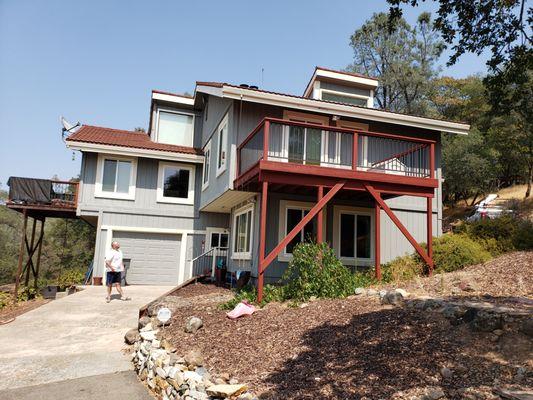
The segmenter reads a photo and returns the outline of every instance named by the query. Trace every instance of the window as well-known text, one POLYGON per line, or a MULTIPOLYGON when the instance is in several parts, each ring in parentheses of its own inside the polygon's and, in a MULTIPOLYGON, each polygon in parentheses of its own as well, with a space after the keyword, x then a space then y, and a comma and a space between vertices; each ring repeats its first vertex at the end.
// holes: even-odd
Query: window
POLYGON ((223 248, 227 248, 228 244, 228 235, 227 233, 219 232, 212 232, 210 236, 210 248, 220 247, 223 248))
MULTIPOLYGON (((279 235, 278 240, 281 241, 299 223, 314 205, 314 203, 281 200, 280 203, 279 228, 279 235)), ((289 243, 283 251, 278 257, 278 261, 289 261, 292 257, 294 247, 299 243, 310 240, 315 241, 317 234, 317 227, 316 218, 313 218, 289 243)), ((323 232, 323 236, 325 236, 326 218, 326 213, 324 210, 323 232)))
POLYGON ((253 216, 253 204, 240 209, 235 212, 233 224, 233 252, 232 259, 251 259, 251 251, 253 216))
POLYGON ((208 187, 209 183, 210 164, 211 160, 211 141, 209 141, 204 148, 204 160, 202 178, 202 190, 203 190, 208 187))
POLYGON ((194 114, 180 113, 168 110, 167 111, 159 110, 158 111, 157 142, 191 147, 193 143, 194 114))
POLYGON ((160 163, 159 166, 158 178, 157 197, 158 202, 189 204, 194 204, 194 166, 185 164, 165 163, 160 163))
POLYGON ((217 155, 217 177, 221 174, 226 170, 227 154, 227 147, 228 125, 228 118, 227 113, 217 129, 218 140, 217 155))
POLYGON ((373 261, 373 248, 374 244, 373 231, 373 217, 372 212, 367 209, 338 206, 334 206, 334 247, 338 255, 343 263, 349 265, 370 265, 373 261))
POLYGON ((367 107, 368 103, 369 96, 365 96, 339 92, 326 90, 321 90, 321 98, 322 100, 353 105, 367 107))
POLYGON ((95 188, 95 197, 104 197, 134 200, 136 167, 136 159, 99 155, 97 163, 97 178, 95 188))

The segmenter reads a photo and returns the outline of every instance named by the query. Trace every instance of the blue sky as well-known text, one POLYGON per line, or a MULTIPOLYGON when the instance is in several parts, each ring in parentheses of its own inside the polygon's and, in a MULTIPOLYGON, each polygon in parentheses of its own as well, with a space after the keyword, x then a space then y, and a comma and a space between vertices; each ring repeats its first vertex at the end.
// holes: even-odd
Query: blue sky
MULTIPOLYGON (((59 116, 63 115, 70 121, 131 130, 138 125, 147 128, 151 88, 175 92, 193 92, 195 80, 261 84, 261 71, 264 67, 264 88, 301 95, 315 65, 341 69, 352 62, 352 51, 349 45, 349 36, 374 13, 389 9, 385 1, 330 0, 326 1, 210 1, 117 1, 103 0, 79 1, 0 0, 0 179, 3 189, 10 175, 47 178, 56 174, 65 180, 79 173, 80 154, 73 160, 60 138, 59 116)), ((452 68, 443 68, 443 73, 457 77, 485 71, 484 61, 475 56, 465 56, 452 68)), ((414 22, 421 9, 408 9, 405 15, 409 22, 414 22)), ((430 5, 423 8, 431 11, 430 5)))

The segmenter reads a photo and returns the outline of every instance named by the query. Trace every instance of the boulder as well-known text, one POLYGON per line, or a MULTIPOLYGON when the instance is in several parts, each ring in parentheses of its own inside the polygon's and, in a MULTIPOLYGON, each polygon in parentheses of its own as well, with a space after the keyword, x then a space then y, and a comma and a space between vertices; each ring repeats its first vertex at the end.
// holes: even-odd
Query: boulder
POLYGON ((445 379, 451 379, 453 376, 453 371, 450 369, 446 367, 442 367, 440 371, 441 376, 445 379))
POLYGON ((424 400, 437 400, 442 398, 446 396, 442 389, 438 388, 430 388, 422 398, 424 400))
POLYGON ((157 331, 143 331, 145 332, 140 332, 140 334, 141 338, 148 341, 154 341, 152 340, 156 339, 156 335, 157 331))
POLYGON ((473 331, 490 332, 503 328, 503 324, 501 315, 488 311, 479 310, 475 315, 471 323, 473 331))
POLYGON ((404 299, 404 297, 401 293, 394 291, 388 291, 381 299, 382 304, 398 305, 402 303, 404 299))
POLYGON ((409 297, 409 293, 405 290, 400 288, 398 288, 393 291, 397 293, 398 293, 404 298, 405 298, 409 297))
POLYGON ((151 321, 149 317, 148 316, 144 316, 140 318, 138 322, 138 328, 139 330, 145 327, 151 321))
POLYGON ((203 326, 203 322, 200 318, 193 316, 189 318, 188 319, 185 326, 185 332, 190 333, 194 333, 203 326))
POLYGON ((234 385, 225 384, 221 385, 214 385, 210 387, 206 390, 207 394, 214 397, 228 398, 234 396, 236 396, 246 391, 247 389, 246 385, 238 384, 234 385))
POLYGON ((363 295, 365 293, 365 289, 361 287, 359 287, 355 289, 354 292, 355 295, 363 295))
POLYGON ((135 343, 136 342, 140 339, 139 331, 136 329, 134 328, 127 331, 124 337, 125 342, 130 345, 135 343))
POLYGON ((193 366, 195 367, 199 367, 203 366, 204 362, 204 360, 202 354, 197 350, 193 350, 191 351, 185 355, 184 359, 187 365, 193 366))
POLYGON ((531 338, 533 338, 533 317, 529 317, 523 321, 520 327, 520 331, 531 338))
POLYGON ((378 292, 374 289, 368 289, 366 293, 368 297, 369 296, 374 296, 378 295, 378 292))

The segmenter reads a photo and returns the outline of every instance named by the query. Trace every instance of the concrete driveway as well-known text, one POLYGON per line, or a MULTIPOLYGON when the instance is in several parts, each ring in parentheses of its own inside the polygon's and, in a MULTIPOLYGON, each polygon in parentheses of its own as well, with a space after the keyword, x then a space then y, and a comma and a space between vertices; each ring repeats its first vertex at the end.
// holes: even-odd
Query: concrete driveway
MULTIPOLYGON (((123 336, 127 330, 136 326, 139 308, 172 288, 167 286, 131 286, 124 288, 127 296, 132 297, 132 301, 121 301, 115 298, 109 304, 105 302, 105 287, 88 286, 82 291, 59 300, 55 300, 18 317, 11 323, 0 327, 0 338, 2 345, 0 356, 0 396, 2 399, 2 390, 18 388, 131 370, 132 366, 128 356, 122 352, 124 346, 123 336)), ((48 397, 39 395, 40 400, 48 397)))

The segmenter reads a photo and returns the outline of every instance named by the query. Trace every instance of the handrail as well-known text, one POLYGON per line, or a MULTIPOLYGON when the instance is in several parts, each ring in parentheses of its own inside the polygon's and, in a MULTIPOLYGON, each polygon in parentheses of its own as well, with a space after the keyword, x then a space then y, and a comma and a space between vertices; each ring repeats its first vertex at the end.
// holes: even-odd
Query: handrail
POLYGON ((421 143, 436 143, 436 141, 431 139, 419 138, 397 134, 372 131, 368 131, 360 129, 356 129, 346 128, 328 125, 322 125, 310 123, 294 121, 270 117, 265 117, 260 122, 236 149, 239 150, 250 141, 253 137, 264 125, 266 121, 287 125, 306 127, 312 129, 329 130, 337 132, 355 134, 353 133, 358 133, 369 136, 381 137, 395 139, 410 141, 421 143))
POLYGON ((203 253, 192 259, 189 259, 188 262, 193 262, 210 253, 214 251, 215 250, 227 250, 230 248, 226 247, 212 247, 211 249, 203 253))

